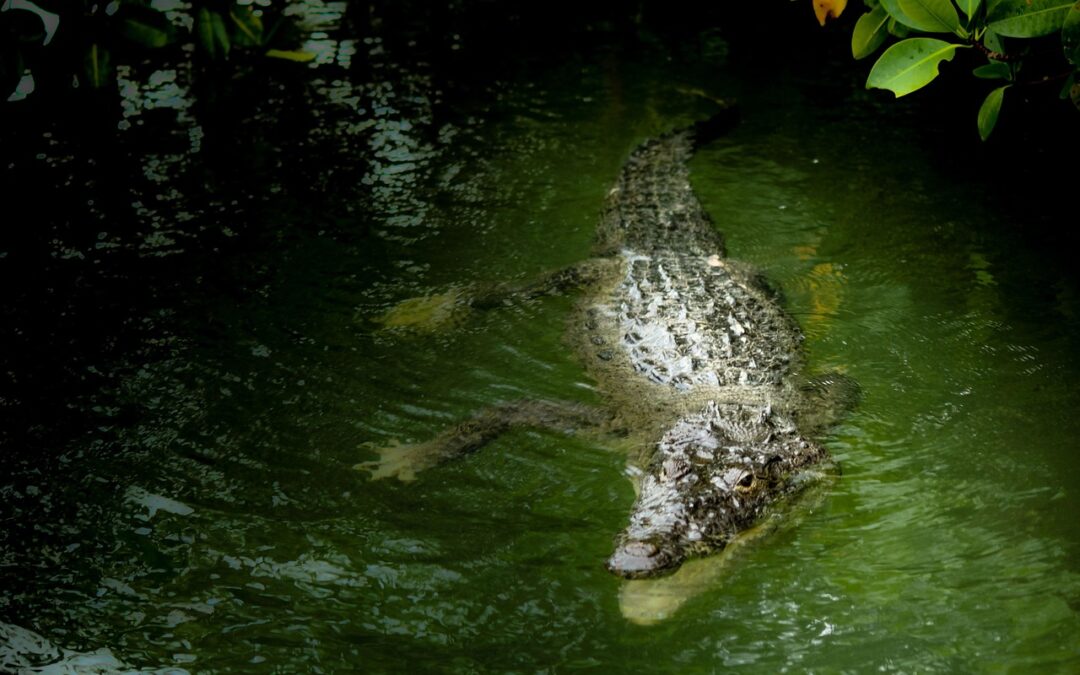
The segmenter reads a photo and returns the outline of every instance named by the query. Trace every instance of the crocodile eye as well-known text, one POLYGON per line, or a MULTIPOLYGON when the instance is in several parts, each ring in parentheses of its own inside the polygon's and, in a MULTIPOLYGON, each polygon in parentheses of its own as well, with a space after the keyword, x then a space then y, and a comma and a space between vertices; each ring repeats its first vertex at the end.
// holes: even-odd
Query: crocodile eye
POLYGON ((738 481, 737 485, 744 488, 748 488, 751 487, 754 481, 754 476, 752 472, 747 472, 738 481))

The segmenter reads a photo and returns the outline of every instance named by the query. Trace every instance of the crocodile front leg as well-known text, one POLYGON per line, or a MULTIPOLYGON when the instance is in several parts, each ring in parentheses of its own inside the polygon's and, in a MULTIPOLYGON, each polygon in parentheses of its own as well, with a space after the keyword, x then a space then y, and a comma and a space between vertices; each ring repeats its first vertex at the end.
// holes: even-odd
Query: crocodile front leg
POLYGON ((442 293, 401 301, 375 321, 386 328, 433 329, 460 322, 472 311, 495 309, 541 297, 571 293, 621 271, 621 260, 601 257, 588 259, 557 270, 546 272, 530 280, 453 287, 442 293))
POLYGON ((371 480, 393 477, 405 482, 414 480, 417 472, 476 451, 511 429, 520 428, 538 428, 565 433, 601 429, 610 426, 614 415, 605 409, 580 403, 536 400, 520 400, 490 406, 478 412, 470 419, 442 432, 429 441, 409 445, 394 443, 389 446, 375 449, 380 455, 378 460, 359 463, 354 468, 371 472, 371 480))
POLYGON ((559 295, 575 291, 596 284, 609 276, 620 273, 622 269, 622 261, 616 258, 601 257, 587 259, 560 269, 543 273, 536 278, 525 282, 505 282, 478 289, 470 301, 471 306, 477 309, 489 309, 544 296, 559 295))

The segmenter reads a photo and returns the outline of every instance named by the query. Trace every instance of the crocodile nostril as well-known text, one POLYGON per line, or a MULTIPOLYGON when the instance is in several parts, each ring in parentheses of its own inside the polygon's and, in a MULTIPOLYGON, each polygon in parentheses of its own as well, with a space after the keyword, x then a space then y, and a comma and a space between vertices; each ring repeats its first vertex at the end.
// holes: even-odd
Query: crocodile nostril
POLYGON ((624 550, 628 555, 643 557, 653 557, 658 551, 658 547, 651 543, 640 541, 635 541, 625 545, 624 550))
POLYGON ((668 482, 678 480, 690 472, 691 468, 690 464, 683 458, 672 457, 665 460, 662 464, 660 478, 662 482, 668 482))
POLYGON ((762 474, 774 478, 779 477, 782 472, 783 466, 783 461, 781 457, 777 455, 774 455, 767 460, 762 468, 762 474))

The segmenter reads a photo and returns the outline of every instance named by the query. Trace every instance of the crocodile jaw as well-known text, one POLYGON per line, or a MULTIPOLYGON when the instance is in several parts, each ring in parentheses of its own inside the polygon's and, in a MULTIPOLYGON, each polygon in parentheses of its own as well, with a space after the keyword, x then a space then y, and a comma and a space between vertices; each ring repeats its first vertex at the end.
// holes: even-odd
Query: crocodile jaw
POLYGON ((658 575, 680 564, 686 556, 680 543, 681 533, 686 530, 687 512, 684 494, 670 482, 661 482, 655 475, 647 475, 642 483, 641 492, 632 515, 630 524, 621 535, 619 544, 607 562, 608 571, 626 578, 640 578, 658 575))
POLYGON ((682 555, 676 556, 669 551, 647 541, 633 540, 625 543, 618 547, 608 560, 606 566, 614 574, 628 579, 645 578, 659 574, 673 567, 682 561, 682 555))
POLYGON ((606 563, 608 571, 625 578, 636 579, 658 576, 674 570, 689 557, 719 552, 738 534, 755 524, 779 497, 801 490, 798 477, 805 469, 824 460, 824 449, 800 436, 789 419, 773 413, 769 406, 709 403, 702 412, 682 418, 671 427, 658 444, 657 451, 641 483, 641 488, 627 526, 617 539, 616 548, 606 563))

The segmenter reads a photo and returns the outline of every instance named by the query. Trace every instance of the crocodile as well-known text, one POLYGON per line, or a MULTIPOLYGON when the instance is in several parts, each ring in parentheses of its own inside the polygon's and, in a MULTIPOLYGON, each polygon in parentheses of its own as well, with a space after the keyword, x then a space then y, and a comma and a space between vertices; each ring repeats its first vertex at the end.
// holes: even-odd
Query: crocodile
POLYGON ((495 405, 424 443, 380 448, 380 460, 359 464, 376 478, 412 479, 416 472, 481 448, 508 429, 527 426, 569 431, 592 429, 621 434, 633 450, 628 468, 638 492, 626 526, 617 537, 605 567, 620 578, 642 579, 671 573, 689 558, 719 552, 762 519, 772 506, 799 492, 816 476, 837 470, 818 437, 857 396, 857 385, 839 373, 806 378, 801 348, 804 337, 793 319, 783 310, 780 295, 750 266, 727 258, 724 239, 690 188, 688 162, 696 148, 717 138, 736 122, 736 106, 726 104, 715 117, 644 142, 631 153, 604 202, 592 258, 526 285, 503 284, 456 293, 454 303, 472 309, 501 305, 508 299, 579 290, 580 296, 568 324, 567 339, 581 356, 606 404, 598 407, 552 401, 512 401, 495 405))

